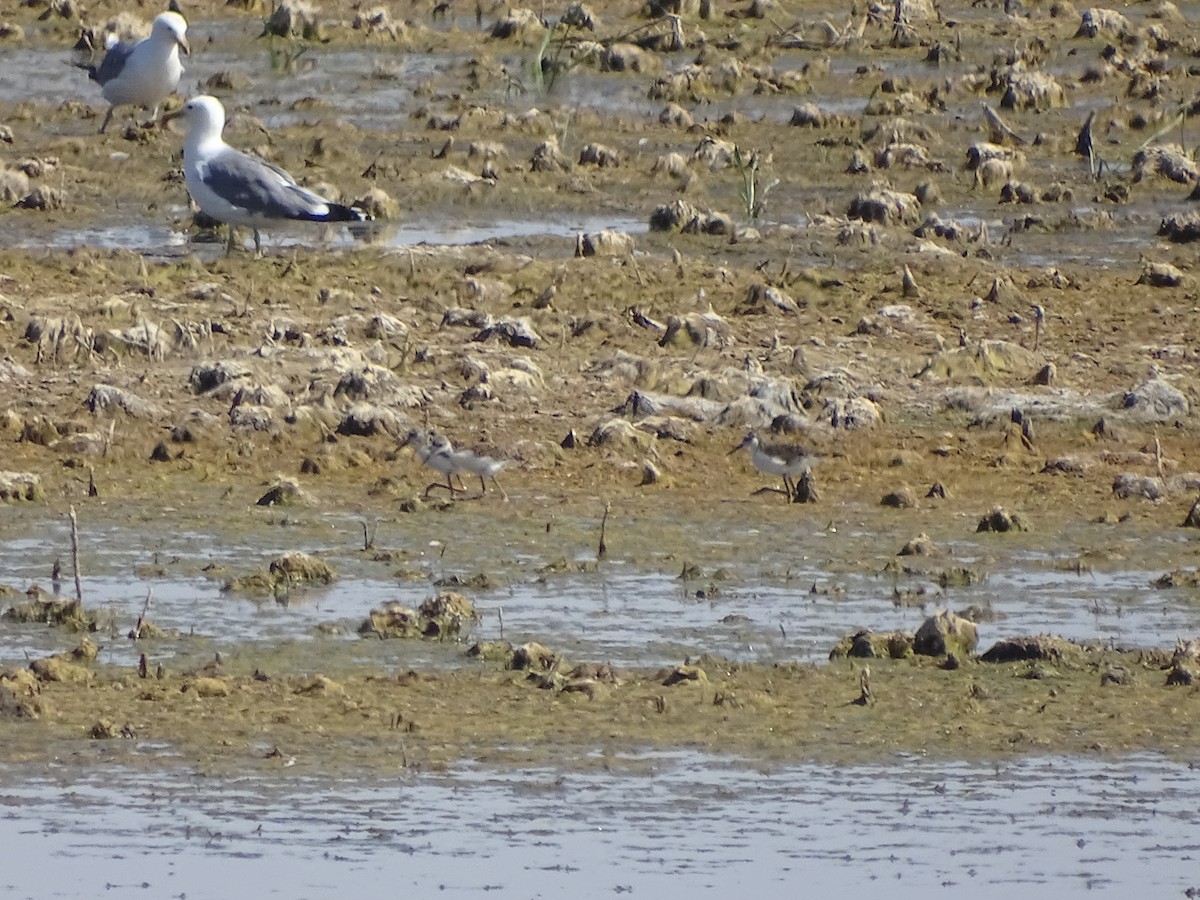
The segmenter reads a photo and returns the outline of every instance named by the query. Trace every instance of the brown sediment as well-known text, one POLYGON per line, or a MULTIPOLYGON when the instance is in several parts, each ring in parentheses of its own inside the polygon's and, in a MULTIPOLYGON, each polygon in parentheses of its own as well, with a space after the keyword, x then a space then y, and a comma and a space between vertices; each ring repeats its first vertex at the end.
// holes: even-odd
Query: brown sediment
MULTIPOLYGON (((568 688, 551 686, 536 674, 471 663, 454 672, 385 674, 350 670, 330 676, 181 676, 141 679, 134 674, 100 667, 86 687, 68 682, 43 682, 37 695, 41 716, 0 719, 4 761, 56 754, 87 738, 97 720, 111 723, 129 739, 172 748, 167 756, 213 771, 277 767, 279 754, 306 768, 339 771, 445 767, 462 758, 527 765, 580 764, 589 752, 685 748, 771 761, 811 759, 835 762, 881 762, 906 752, 940 758, 989 758, 1034 754, 1111 754, 1147 750, 1188 759, 1200 734, 1193 708, 1200 700, 1197 687, 1167 686, 1161 658, 1096 651, 1052 662, 997 664, 968 662, 949 671, 932 660, 870 661, 870 702, 857 704, 862 667, 856 664, 744 666, 708 659, 675 670, 586 672, 568 688)), ((130 750, 126 757, 154 766, 154 752, 130 750)))

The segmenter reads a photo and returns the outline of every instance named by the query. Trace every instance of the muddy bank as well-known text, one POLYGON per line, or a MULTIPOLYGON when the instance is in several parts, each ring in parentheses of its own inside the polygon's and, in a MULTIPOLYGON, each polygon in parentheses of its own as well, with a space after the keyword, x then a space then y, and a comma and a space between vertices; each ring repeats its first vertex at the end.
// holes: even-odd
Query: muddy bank
POLYGON ((680 264, 702 297, 680 288, 678 273, 647 258, 541 260, 488 247, 391 255, 368 252, 293 259, 146 262, 139 255, 88 251, 42 257, 7 251, 1 377, 9 394, 0 424, 17 502, 200 500, 212 486, 237 486, 235 498, 352 509, 419 499, 433 476, 395 437, 412 425, 433 427, 459 444, 496 446, 512 460, 505 481, 518 501, 546 495, 583 501, 608 494, 687 508, 703 497, 741 498, 778 482, 754 472, 749 456, 728 454, 750 427, 814 449, 821 500, 812 510, 877 506, 890 494, 911 498, 879 516, 913 516, 916 508, 980 517, 997 504, 1043 528, 1057 520, 1129 516, 1176 528, 1187 516, 1197 479, 1188 353, 1171 351, 1186 308, 1160 304, 1154 287, 1130 285, 1123 303, 1105 302, 1112 278, 1092 275, 1041 334, 1026 316, 1031 300, 1050 305, 1060 290, 1048 284, 982 306, 945 300, 979 277, 971 267, 927 276, 925 293, 898 305, 899 272, 804 271, 787 288, 804 302, 795 312, 747 305, 764 278, 750 259, 680 264), (522 319, 539 339, 516 347, 488 324, 522 319), (1053 384, 1037 383, 1045 366, 1054 367, 1053 384))
POLYGON ((401 673, 397 678, 359 670, 308 676, 270 674, 270 657, 224 664, 227 670, 254 667, 253 674, 228 674, 215 665, 190 675, 125 672, 99 666, 83 683, 43 682, 35 695, 41 716, 34 721, 3 719, 5 762, 70 752, 84 740, 112 740, 114 754, 149 765, 182 757, 206 772, 296 766, 324 771, 439 769, 463 757, 529 766, 574 765, 598 749, 619 753, 654 747, 686 747, 767 760, 812 759, 845 763, 883 760, 900 751, 945 758, 987 758, 1034 754, 1104 754, 1151 750, 1186 759, 1195 751, 1195 687, 1165 687, 1163 671, 1151 658, 1097 652, 1052 662, 993 664, 969 662, 951 671, 931 661, 873 662, 869 668, 871 702, 859 704, 863 667, 840 663, 823 666, 740 666, 706 658, 689 670, 623 671, 594 666, 576 680, 589 689, 551 690, 526 673, 473 662, 450 674, 401 673))

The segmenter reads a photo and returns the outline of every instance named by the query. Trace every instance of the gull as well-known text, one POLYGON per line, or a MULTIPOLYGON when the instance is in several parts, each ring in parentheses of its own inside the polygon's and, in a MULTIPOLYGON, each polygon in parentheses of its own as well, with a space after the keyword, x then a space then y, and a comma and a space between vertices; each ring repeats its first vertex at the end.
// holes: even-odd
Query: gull
POLYGON ((806 450, 800 447, 789 445, 763 445, 755 432, 751 431, 729 454, 735 453, 744 448, 749 448, 752 463, 757 470, 766 474, 781 476, 784 484, 784 492, 788 502, 794 501, 796 489, 794 478, 810 469, 816 458, 806 450))
POLYGON ((361 221, 368 217, 362 211, 327 200, 299 185, 289 173, 259 158, 231 147, 221 138, 226 116, 222 104, 214 97, 203 95, 191 99, 177 112, 166 118, 183 120, 187 127, 183 151, 185 181, 190 195, 204 213, 230 226, 227 254, 233 249, 233 225, 250 226, 253 230, 256 255, 261 255, 260 227, 290 221, 326 222, 361 221))
POLYGON ((154 19, 150 36, 135 43, 120 42, 111 34, 106 44, 106 53, 98 66, 81 66, 89 72, 90 78, 101 85, 101 93, 110 105, 99 132, 105 132, 118 105, 139 105, 154 109, 150 121, 157 119, 160 102, 175 89, 184 70, 179 58, 179 51, 189 54, 190 48, 186 39, 187 23, 183 16, 175 12, 164 12, 154 19))

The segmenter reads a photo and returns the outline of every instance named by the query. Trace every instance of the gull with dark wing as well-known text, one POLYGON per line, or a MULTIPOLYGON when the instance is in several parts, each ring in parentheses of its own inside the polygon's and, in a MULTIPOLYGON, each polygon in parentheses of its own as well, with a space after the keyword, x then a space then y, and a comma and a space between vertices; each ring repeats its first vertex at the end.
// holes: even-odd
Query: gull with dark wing
POLYGON ((755 432, 751 431, 729 454, 735 453, 744 448, 749 448, 752 463, 757 470, 766 474, 780 476, 784 484, 784 493, 789 503, 795 499, 796 491, 795 477, 801 475, 810 469, 816 458, 813 454, 801 447, 781 444, 773 445, 763 444, 755 432))
POLYGON ((226 112, 219 100, 210 96, 198 96, 188 101, 180 111, 167 118, 183 120, 187 127, 183 150, 185 183, 191 196, 201 210, 213 218, 230 226, 227 252, 231 251, 234 239, 233 226, 250 226, 253 230, 256 254, 261 255, 261 228, 287 222, 312 222, 325 223, 363 221, 368 217, 360 210, 327 200, 299 185, 288 172, 259 158, 231 147, 222 138, 226 112))
POLYGON ((159 105, 177 86, 184 70, 178 52, 191 53, 186 37, 187 23, 183 16, 175 12, 164 12, 154 19, 150 36, 135 43, 124 43, 110 37, 104 57, 98 66, 82 66, 101 87, 101 93, 110 105, 100 129, 101 134, 106 130, 117 106, 136 105, 153 109, 151 120, 157 119, 159 105))

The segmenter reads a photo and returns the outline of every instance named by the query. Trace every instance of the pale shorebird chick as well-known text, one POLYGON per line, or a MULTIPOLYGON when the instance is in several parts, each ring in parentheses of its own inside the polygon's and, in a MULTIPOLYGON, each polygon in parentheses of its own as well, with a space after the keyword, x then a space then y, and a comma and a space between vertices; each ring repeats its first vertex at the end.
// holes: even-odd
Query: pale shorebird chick
POLYGON ((100 86, 103 97, 110 105, 100 129, 101 134, 105 132, 118 106, 134 105, 152 108, 151 122, 157 119, 160 102, 177 88, 184 69, 178 53, 190 54, 190 48, 186 39, 187 23, 183 16, 175 12, 164 12, 154 19, 150 36, 135 43, 124 43, 110 37, 105 55, 98 66, 81 65, 100 86))
POLYGON ((816 460, 816 456, 805 449, 794 445, 767 445, 762 443, 756 433, 752 431, 729 454, 735 453, 744 448, 749 448, 753 465, 757 470, 766 474, 780 476, 784 484, 784 493, 788 502, 792 502, 796 495, 796 486, 794 478, 807 472, 816 460))
POLYGON ((234 239, 233 226, 250 226, 253 230, 256 256, 262 253, 260 229, 272 225, 291 222, 312 222, 325 223, 363 221, 368 218, 364 211, 327 200, 300 185, 284 170, 259 158, 231 147, 221 137, 225 122, 224 106, 213 96, 198 96, 188 101, 180 111, 166 118, 183 120, 187 127, 183 150, 185 182, 190 195, 204 213, 230 226, 227 254, 232 250, 234 239))
POLYGON ((508 464, 508 460, 499 458, 467 448, 452 451, 452 457, 461 466, 462 470, 479 477, 481 488, 480 498, 484 496, 486 492, 485 479, 490 480, 502 496, 504 501, 508 503, 509 497, 498 481, 497 476, 504 468, 508 464))
POLYGON ((453 483, 453 477, 459 477, 461 484, 461 475, 464 470, 461 462, 455 458, 453 448, 449 441, 443 437, 417 428, 411 428, 401 446, 411 446, 421 463, 446 478, 445 483, 435 481, 426 487, 424 494, 426 498, 434 487, 445 487, 453 500, 456 489, 453 483))

